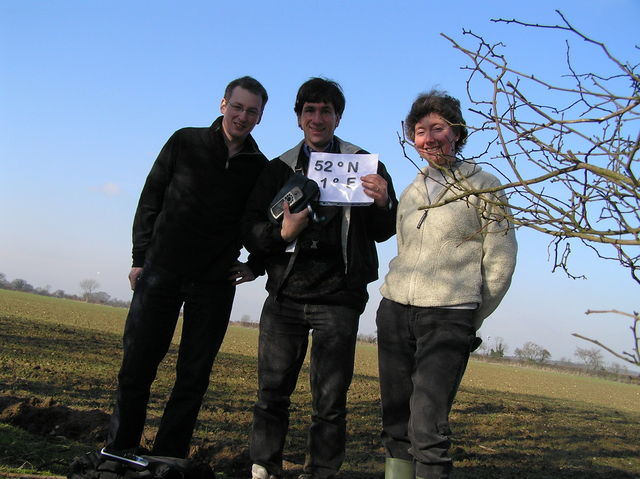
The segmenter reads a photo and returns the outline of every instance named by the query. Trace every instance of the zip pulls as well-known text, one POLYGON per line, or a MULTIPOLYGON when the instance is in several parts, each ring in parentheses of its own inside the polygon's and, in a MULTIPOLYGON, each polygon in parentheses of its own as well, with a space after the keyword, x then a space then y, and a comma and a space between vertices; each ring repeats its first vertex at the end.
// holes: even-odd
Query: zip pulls
POLYGON ((230 160, 232 159, 240 155, 240 154, 249 155, 258 155, 262 154, 258 151, 245 151, 244 152, 245 148, 243 145, 243 147, 232 155, 229 154, 228 147, 227 148, 227 156, 225 166, 225 170, 229 170, 230 160))
MULTIPOLYGON (((447 185, 445 176, 442 170, 428 167, 423 171, 420 172, 424 175, 425 199, 427 204, 430 205, 434 202, 430 199, 436 197, 435 202, 440 201, 446 192, 447 185), (436 179, 436 174, 440 175, 441 179, 436 179)), ((428 209, 425 209, 417 225, 417 229, 420 229, 428 215, 428 209)))
POLYGON ((425 210, 423 213, 423 214, 417 225, 417 229, 420 229, 422 225, 426 219, 428 214, 428 210, 425 210))

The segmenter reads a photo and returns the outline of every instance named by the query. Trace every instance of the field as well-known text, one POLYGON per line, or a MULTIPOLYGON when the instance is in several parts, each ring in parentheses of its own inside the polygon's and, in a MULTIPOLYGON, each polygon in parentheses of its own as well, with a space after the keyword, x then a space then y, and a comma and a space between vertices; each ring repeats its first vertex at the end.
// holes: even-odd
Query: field
MULTIPOLYGON (((451 416, 457 479, 546 478, 640 478, 640 386, 509 365, 471 361, 451 416)), ((29 474, 64 475, 70 458, 96 448, 102 444, 116 386, 115 377, 119 366, 125 310, 10 291, 0 289, 0 476, 19 476, 29 474)), ((250 466, 247 443, 256 384, 257 330, 232 326, 217 360, 193 442, 192 455, 212 463, 220 479, 248 478, 250 466)), ((347 456, 340 478, 382 478, 384 457, 379 438, 380 428, 376 349, 374 345, 358 344, 356 373, 349 395, 349 432, 347 456)), ((303 371, 293 400, 291 426, 286 448, 286 467, 292 478, 302 470, 310 401, 307 370, 303 371)), ((160 369, 152 394, 145 440, 150 442, 171 384, 177 351, 173 347, 160 369)))

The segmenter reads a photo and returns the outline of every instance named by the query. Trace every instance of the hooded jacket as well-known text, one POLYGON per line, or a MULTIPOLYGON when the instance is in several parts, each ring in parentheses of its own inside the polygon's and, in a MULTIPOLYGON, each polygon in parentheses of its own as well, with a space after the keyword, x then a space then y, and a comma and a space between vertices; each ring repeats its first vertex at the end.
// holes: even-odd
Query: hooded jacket
MULTIPOLYGON (((259 174, 268 162, 251 136, 247 136, 242 151, 228 159, 228 150, 223 137, 221 116, 208 128, 184 128, 175 132, 163 147, 148 176, 139 201, 133 224, 133 266, 142 267, 146 262, 158 265, 174 273, 188 276, 193 279, 205 279, 214 280, 227 278, 229 270, 238 257, 241 249, 240 221, 249 195, 259 174)), ((248 264, 257 275, 262 273, 260 265, 251 257, 248 264)))
MULTIPOLYGON (((383 297, 402 304, 423 307, 443 307, 474 303, 480 304, 474 318, 476 329, 480 327, 484 319, 496 309, 509 287, 516 262, 517 247, 514 229, 505 218, 505 211, 499 206, 475 196, 454 201, 445 205, 423 210, 419 208, 429 204, 425 182, 426 167, 405 190, 401 195, 397 218, 397 235, 398 255, 391 261, 388 273, 380 290, 383 297)), ((467 191, 496 187, 500 184, 498 179, 472 162, 463 162, 451 170, 443 170, 447 184, 431 204, 439 203, 467 191)))
MULTIPOLYGON (((276 194, 293 174, 300 157, 303 143, 300 143, 269 163, 260 176, 248 202, 243 224, 243 241, 248 251, 254 254, 263 256, 268 278, 266 289, 272 294, 277 295, 290 270, 289 265, 292 253, 284 252, 288 245, 280 236, 280 226, 270 223, 267 215, 268 207, 276 194)), ((365 288, 367 284, 377 279, 378 261, 375 243, 385 241, 395 233, 395 220, 397 201, 391 180, 384 165, 379 161, 378 172, 387 182, 391 208, 379 208, 374 205, 341 208, 341 240, 347 288, 354 290, 365 288)), ((363 149, 334 137, 334 146, 333 153, 366 153, 363 149)))

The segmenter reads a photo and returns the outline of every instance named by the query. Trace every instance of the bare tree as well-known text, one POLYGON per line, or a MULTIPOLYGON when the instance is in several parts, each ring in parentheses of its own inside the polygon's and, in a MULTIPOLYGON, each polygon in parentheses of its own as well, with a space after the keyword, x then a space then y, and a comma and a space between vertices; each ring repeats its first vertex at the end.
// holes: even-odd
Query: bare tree
POLYGON ((547 350, 541 346, 530 341, 523 344, 522 348, 516 348, 514 352, 515 356, 519 359, 532 362, 543 363, 547 360, 551 358, 551 353, 547 350))
POLYGON ((16 278, 10 283, 11 289, 13 289, 17 291, 29 292, 33 292, 34 291, 34 287, 29 283, 25 280, 20 278, 16 278))
POLYGON ((601 349, 593 348, 588 349, 584 348, 577 348, 574 355, 584 362, 588 369, 596 371, 603 369, 603 361, 601 349))
MULTIPOLYGON (((640 284, 640 189, 638 152, 640 148, 640 80, 637 63, 623 62, 611 53, 606 45, 580 32, 557 10, 561 22, 554 25, 531 24, 516 20, 496 19, 491 21, 537 30, 563 32, 593 48, 592 55, 600 55, 605 61, 604 71, 580 73, 573 62, 570 42, 566 41, 566 71, 556 78, 548 79, 515 69, 503 53, 503 43, 489 43, 482 36, 463 30, 463 35, 472 42, 469 47, 443 34, 454 48, 466 55, 468 63, 462 68, 468 70, 467 92, 472 111, 480 120, 476 126, 466 124, 471 136, 479 137, 488 148, 477 156, 466 158, 494 171, 504 181, 502 186, 484 190, 459 189, 456 196, 424 208, 438 207, 453 201, 464 200, 471 205, 484 204, 482 213, 489 221, 494 219, 487 211, 500 209, 513 226, 529 228, 551 236, 549 251, 555 267, 575 279, 568 265, 572 244, 586 245, 599 259, 615 261, 628 270, 633 281, 640 284)), ((640 365, 638 313, 621 313, 633 318, 634 351, 618 353, 594 339, 576 335, 599 346, 632 364, 640 365)), ((407 140, 400 138, 403 149, 407 140)))
POLYGON ((487 150, 474 159, 489 168, 493 168, 505 181, 503 186, 490 190, 461 192, 459 198, 480 194, 489 203, 496 201, 496 193, 501 193, 501 202, 511 209, 509 219, 515 225, 529 228, 553 236, 554 267, 561 268, 571 275, 567 263, 573 241, 578 241, 589 247, 600 258, 615 261, 628 269, 633 279, 640 284, 640 251, 640 185, 637 153, 640 147, 640 78, 637 65, 624 63, 611 54, 605 45, 581 33, 558 11, 562 21, 559 25, 530 24, 514 20, 497 19, 492 21, 534 28, 565 31, 590 44, 607 59, 610 68, 604 72, 577 73, 572 63, 570 45, 566 45, 567 72, 552 81, 513 69, 501 51, 502 43, 491 44, 468 30, 462 33, 474 39, 475 47, 470 49, 443 35, 471 61, 463 68, 471 72, 467 83, 468 97, 482 122, 476 127, 467 125, 472 135, 485 135, 487 150), (488 83, 491 93, 485 96, 475 95, 488 83))
POLYGON ((631 318, 632 320, 632 325, 630 326, 631 334, 635 341, 632 351, 626 351, 618 352, 597 340, 583 336, 574 332, 572 336, 574 336, 589 342, 603 349, 622 360, 636 365, 640 365, 640 316, 637 312, 631 313, 627 313, 616 310, 608 310, 604 311, 594 310, 589 310, 584 314, 596 314, 611 313, 631 318))
POLYGON ((89 297, 89 301, 100 304, 108 304, 111 299, 110 295, 107 293, 103 291, 99 291, 92 293, 89 297))
POLYGON ((502 358, 505 356, 508 349, 508 345, 504 341, 503 337, 494 337, 493 345, 490 349, 489 353, 489 357, 502 358))
POLYGON ((100 286, 97 280, 89 278, 84 280, 80 281, 79 285, 84 297, 85 301, 89 301, 93 294, 100 286))

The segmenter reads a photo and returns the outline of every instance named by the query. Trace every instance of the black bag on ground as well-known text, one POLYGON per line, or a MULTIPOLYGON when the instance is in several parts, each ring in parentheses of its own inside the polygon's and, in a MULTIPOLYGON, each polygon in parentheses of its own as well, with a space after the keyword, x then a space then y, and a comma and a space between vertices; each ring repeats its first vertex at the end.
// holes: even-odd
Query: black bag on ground
POLYGON ((206 464, 185 459, 159 456, 140 456, 149 462, 146 466, 135 465, 115 460, 107 459, 98 452, 91 452, 81 456, 74 457, 70 465, 70 470, 67 476, 68 479, 214 479, 215 475, 210 466, 206 464))

